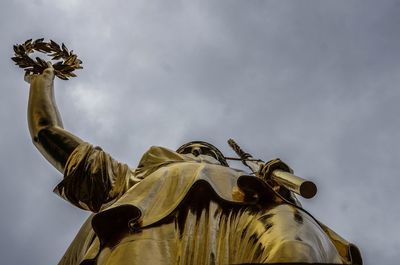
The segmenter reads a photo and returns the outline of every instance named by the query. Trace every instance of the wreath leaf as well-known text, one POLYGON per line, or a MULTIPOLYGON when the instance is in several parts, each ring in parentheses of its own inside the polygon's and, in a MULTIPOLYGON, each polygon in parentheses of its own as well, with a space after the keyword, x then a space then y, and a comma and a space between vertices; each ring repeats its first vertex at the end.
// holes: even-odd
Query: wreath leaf
POLYGON ((50 56, 52 60, 63 60, 58 61, 53 64, 55 75, 61 79, 66 80, 70 77, 76 77, 76 75, 72 72, 77 69, 82 69, 82 62, 72 50, 68 51, 68 49, 63 42, 61 46, 51 39, 50 42, 44 42, 44 38, 34 40, 28 39, 22 44, 13 45, 14 55, 16 55, 10 59, 17 65, 25 70, 25 75, 34 74, 40 74, 48 67, 47 62, 39 57, 35 60, 29 57, 29 54, 35 51, 44 53, 50 56))

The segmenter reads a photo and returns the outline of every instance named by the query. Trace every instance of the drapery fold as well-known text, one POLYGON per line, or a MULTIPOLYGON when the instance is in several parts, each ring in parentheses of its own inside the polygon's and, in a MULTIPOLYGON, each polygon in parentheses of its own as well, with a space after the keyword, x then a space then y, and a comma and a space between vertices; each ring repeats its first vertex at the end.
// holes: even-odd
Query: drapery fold
MULTIPOLYGON (((257 203, 257 197, 248 196, 238 187, 237 182, 240 176, 246 173, 242 171, 218 165, 216 160, 210 157, 196 157, 179 154, 171 150, 161 147, 151 147, 143 156, 135 170, 130 169, 126 164, 120 163, 99 148, 84 143, 75 149, 68 160, 65 170, 64 179, 55 189, 56 193, 76 206, 96 213, 89 224, 91 233, 94 231, 96 236, 91 243, 80 244, 83 249, 67 251, 66 255, 78 255, 77 260, 94 260, 104 247, 111 244, 116 234, 121 234, 134 222, 134 226, 140 230, 145 231, 165 220, 172 215, 176 214, 180 206, 187 196, 193 193, 198 199, 206 201, 215 201, 217 205, 227 204, 233 207, 248 207, 257 203)), ((330 237, 338 250, 343 249, 350 250, 350 244, 341 238, 333 237, 330 228, 324 227, 326 229, 325 236, 330 237)), ((340 251, 343 261, 350 263, 350 251, 340 251)), ((257 181, 252 181, 248 186, 257 185, 257 181)), ((255 191, 260 193, 260 188, 256 187, 255 191)), ((82 241, 82 234, 78 236, 82 241)))

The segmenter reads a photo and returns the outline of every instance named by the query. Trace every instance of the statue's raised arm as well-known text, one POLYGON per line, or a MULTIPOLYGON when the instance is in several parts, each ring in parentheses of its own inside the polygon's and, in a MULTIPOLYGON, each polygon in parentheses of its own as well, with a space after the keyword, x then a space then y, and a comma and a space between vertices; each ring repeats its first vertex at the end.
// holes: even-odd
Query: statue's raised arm
POLYGON ((55 187, 55 192, 68 201, 78 207, 95 212, 99 211, 101 207, 120 197, 127 189, 131 185, 139 181, 131 175, 132 173, 128 165, 116 161, 99 147, 93 146, 64 129, 60 115, 55 101, 54 90, 54 69, 50 62, 42 74, 26 75, 25 79, 30 85, 30 91, 28 107, 28 124, 32 140, 34 144, 42 154, 54 167, 64 175, 63 180, 55 187))
POLYGON ((67 159, 76 147, 83 142, 80 138, 63 129, 62 121, 55 101, 54 92, 54 70, 50 62, 42 74, 28 75, 24 78, 30 85, 30 90, 28 108, 28 124, 33 143, 43 155, 55 168, 61 172, 63 172, 67 159))

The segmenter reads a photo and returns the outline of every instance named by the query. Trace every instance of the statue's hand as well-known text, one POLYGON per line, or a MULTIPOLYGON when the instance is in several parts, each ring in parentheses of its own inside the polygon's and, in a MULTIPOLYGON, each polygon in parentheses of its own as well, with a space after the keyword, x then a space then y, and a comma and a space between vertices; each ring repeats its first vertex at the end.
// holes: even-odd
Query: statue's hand
POLYGON ((262 167, 261 166, 258 172, 259 176, 261 176, 267 178, 271 175, 274 170, 279 169, 293 174, 293 170, 285 163, 278 158, 266 162, 262 167))
POLYGON ((33 86, 34 85, 41 84, 52 83, 54 79, 54 69, 51 63, 49 62, 47 64, 48 66, 49 67, 45 69, 42 74, 29 74, 24 76, 24 79, 25 81, 33 86))

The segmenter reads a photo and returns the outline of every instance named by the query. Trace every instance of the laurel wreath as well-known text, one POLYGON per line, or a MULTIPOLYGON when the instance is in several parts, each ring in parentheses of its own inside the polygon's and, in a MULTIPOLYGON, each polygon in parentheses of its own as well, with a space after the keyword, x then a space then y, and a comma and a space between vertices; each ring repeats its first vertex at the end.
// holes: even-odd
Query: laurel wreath
POLYGON ((52 57, 52 60, 57 60, 64 59, 53 64, 54 74, 61 79, 66 80, 70 77, 77 77, 73 72, 76 69, 82 69, 82 61, 78 59, 77 55, 67 49, 63 42, 61 46, 52 40, 49 42, 43 42, 44 38, 34 40, 30 39, 21 44, 17 44, 13 46, 15 54, 15 56, 11 58, 15 63, 17 65, 25 70, 25 75, 36 74, 41 74, 48 66, 46 61, 38 57, 34 60, 28 56, 35 51, 44 53, 52 57))

